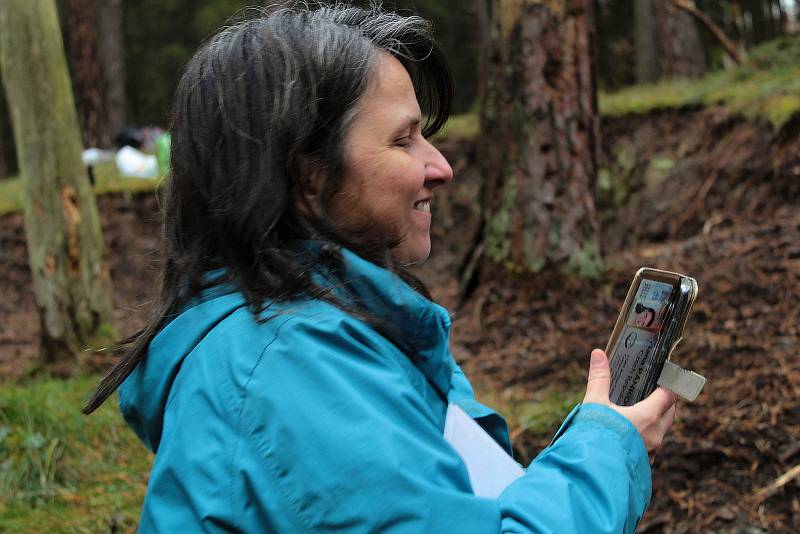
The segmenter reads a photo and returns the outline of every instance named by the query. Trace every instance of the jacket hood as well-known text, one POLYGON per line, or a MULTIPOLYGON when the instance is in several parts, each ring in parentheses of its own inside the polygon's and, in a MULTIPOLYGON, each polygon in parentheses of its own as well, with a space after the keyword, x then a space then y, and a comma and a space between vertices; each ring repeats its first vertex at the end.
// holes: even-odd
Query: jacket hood
POLYGON ((172 321, 157 334, 150 345, 147 356, 134 370, 119 388, 119 407, 126 421, 149 449, 156 453, 161 437, 163 417, 173 384, 184 360, 212 328, 236 310, 247 305, 244 299, 239 293, 223 294, 222 288, 217 288, 212 295, 187 309, 172 321))
MULTIPOLYGON (((343 301, 356 301, 357 306, 389 325, 396 338, 408 342, 400 348, 411 356, 417 366, 446 399, 451 393, 453 372, 457 368, 449 354, 450 317, 445 309, 425 298, 393 273, 362 258, 349 250, 343 249, 344 272, 339 280, 344 280, 347 287, 345 291, 340 291, 322 268, 314 274, 320 284, 333 287, 334 294, 343 301)), ((175 379, 185 359, 214 327, 237 310, 247 305, 245 299, 232 285, 228 284, 210 289, 195 303, 186 309, 157 334, 151 343, 146 357, 119 388, 119 405, 125 420, 151 451, 157 451, 162 434, 163 418, 175 379)), ((302 247, 311 253, 319 247, 315 242, 306 242, 302 247)), ((272 306, 263 313, 267 316, 276 311, 276 306, 272 306)))

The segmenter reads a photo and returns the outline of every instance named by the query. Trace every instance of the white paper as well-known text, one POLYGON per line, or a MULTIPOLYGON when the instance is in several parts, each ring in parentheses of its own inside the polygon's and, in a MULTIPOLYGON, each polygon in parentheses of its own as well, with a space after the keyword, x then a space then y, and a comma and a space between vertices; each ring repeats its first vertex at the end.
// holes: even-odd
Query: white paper
POLYGON ((489 434, 462 409, 456 405, 451 403, 447 408, 444 432, 444 437, 454 448, 465 463, 473 489, 474 494, 481 497, 494 498, 498 497, 511 482, 524 475, 525 471, 514 460, 489 434))

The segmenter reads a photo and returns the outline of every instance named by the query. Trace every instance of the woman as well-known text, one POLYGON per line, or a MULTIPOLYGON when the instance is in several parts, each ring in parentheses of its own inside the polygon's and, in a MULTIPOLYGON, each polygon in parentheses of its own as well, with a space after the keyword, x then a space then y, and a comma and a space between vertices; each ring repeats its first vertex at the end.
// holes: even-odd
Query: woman
POLYGON ((632 325, 647 328, 652 326, 656 316, 656 312, 655 309, 646 306, 641 303, 637 303, 634 309, 635 315, 632 325))
POLYGON ((475 400, 472 389, 448 351, 449 315, 402 266, 424 260, 430 252, 430 199, 454 177, 446 159, 425 139, 445 124, 453 92, 445 66, 423 19, 384 13, 378 8, 325 7, 315 11, 285 9, 227 28, 199 50, 189 63, 177 90, 172 129, 172 170, 165 203, 166 258, 158 307, 151 322, 124 347, 122 360, 103 381, 85 410, 93 410, 120 385, 120 405, 126 419, 156 456, 140 521, 142 532, 190 531, 301 532, 309 531, 432 532, 633 531, 650 497, 649 453, 654 454, 672 420, 674 398, 661 389, 637 406, 622 409, 608 403, 609 370, 602 351, 594 352, 585 403, 571 413, 552 444, 496 500, 474 496, 463 461, 442 436, 447 405, 457 403, 510 453, 507 427, 501 417, 475 400))

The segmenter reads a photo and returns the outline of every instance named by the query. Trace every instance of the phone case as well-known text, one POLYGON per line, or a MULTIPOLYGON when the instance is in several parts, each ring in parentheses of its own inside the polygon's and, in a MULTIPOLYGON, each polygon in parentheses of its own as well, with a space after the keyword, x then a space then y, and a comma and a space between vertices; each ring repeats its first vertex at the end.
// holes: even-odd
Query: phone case
POLYGON ((606 349, 610 360, 612 377, 610 395, 611 401, 619 405, 628 406, 634 404, 649 395, 657 386, 665 363, 680 340, 692 306, 697 295, 698 286, 693 278, 677 273, 649 268, 640 268, 634 277, 606 349))

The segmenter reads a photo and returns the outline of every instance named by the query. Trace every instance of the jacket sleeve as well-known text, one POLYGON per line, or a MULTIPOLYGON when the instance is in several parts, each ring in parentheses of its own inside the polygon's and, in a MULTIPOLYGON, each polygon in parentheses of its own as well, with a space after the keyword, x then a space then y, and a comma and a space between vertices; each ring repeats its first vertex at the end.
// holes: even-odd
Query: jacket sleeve
POLYGON ((529 466, 525 475, 510 485, 497 500, 473 496, 467 472, 459 456, 443 438, 444 402, 424 398, 435 391, 420 390, 399 357, 406 358, 370 330, 354 320, 336 318, 332 320, 302 321, 282 330, 253 372, 245 392, 239 424, 241 444, 237 446, 233 469, 246 481, 235 500, 245 507, 241 517, 261 518, 261 529, 330 532, 338 531, 475 533, 580 532, 633 532, 650 496, 650 475, 646 452, 636 430, 623 418, 603 406, 583 405, 560 430, 558 439, 529 466))

